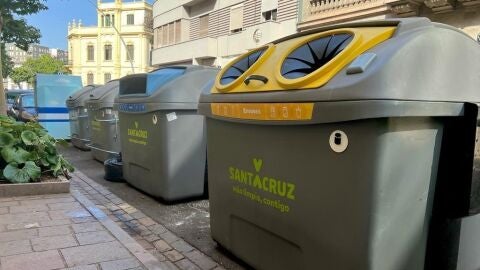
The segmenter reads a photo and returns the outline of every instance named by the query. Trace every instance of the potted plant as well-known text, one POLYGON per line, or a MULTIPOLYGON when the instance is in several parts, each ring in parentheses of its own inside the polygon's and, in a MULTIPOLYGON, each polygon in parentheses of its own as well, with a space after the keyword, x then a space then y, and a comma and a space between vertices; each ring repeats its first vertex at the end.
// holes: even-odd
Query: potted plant
POLYGON ((63 156, 58 153, 56 145, 66 143, 61 140, 57 140, 50 136, 42 126, 34 122, 18 122, 9 117, 0 115, 0 196, 15 196, 52 193, 59 193, 54 191, 68 192, 65 188, 69 176, 68 172, 73 172, 74 168, 63 156), (20 192, 18 187, 11 187, 15 184, 26 184, 25 191, 20 192), (55 181, 63 185, 61 188, 51 188, 55 181), (42 184, 40 183, 50 184, 49 187, 38 185, 27 185, 30 184, 42 184))

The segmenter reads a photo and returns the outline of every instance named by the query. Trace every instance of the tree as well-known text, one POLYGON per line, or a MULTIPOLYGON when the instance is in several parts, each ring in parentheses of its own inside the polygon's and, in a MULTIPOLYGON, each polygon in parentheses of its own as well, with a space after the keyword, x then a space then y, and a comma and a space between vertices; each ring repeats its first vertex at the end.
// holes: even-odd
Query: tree
POLYGON ((35 83, 35 76, 37 73, 48 74, 66 73, 67 71, 62 61, 56 59, 49 55, 41 55, 40 57, 35 59, 31 58, 27 59, 25 63, 19 68, 15 68, 10 76, 14 82, 18 84, 25 81, 32 85, 35 83))
MULTIPOLYGON (((34 14, 39 12, 39 11, 47 9, 47 6, 44 4, 45 0, 0 0, 0 43, 9 43, 11 42, 16 44, 16 46, 26 51, 31 43, 39 43, 40 35, 40 31, 36 28, 27 24, 25 20, 19 16, 34 14)), ((3 80, 0 80, 0 114, 6 114, 6 105, 3 80)), ((0 65, 0 78, 2 78, 2 65, 0 65)))
POLYGON ((28 69, 23 66, 20 67, 16 68, 15 67, 12 71, 10 75, 10 77, 16 84, 20 86, 20 83, 23 82, 28 82, 31 78, 35 76, 35 73, 28 69))
POLYGON ((7 78, 12 71, 13 67, 13 63, 10 57, 6 54, 5 46, 6 45, 2 43, 0 49, 2 64, 1 62, 2 66, 1 69, 4 71, 2 72, 3 78, 7 78))

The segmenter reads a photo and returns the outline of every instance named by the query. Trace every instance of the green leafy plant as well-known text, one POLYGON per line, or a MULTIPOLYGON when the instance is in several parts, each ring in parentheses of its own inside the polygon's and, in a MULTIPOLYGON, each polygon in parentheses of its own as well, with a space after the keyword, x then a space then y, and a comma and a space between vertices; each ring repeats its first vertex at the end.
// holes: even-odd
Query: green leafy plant
POLYGON ((0 115, 0 178, 1 178, 13 183, 23 183, 39 181, 42 176, 52 176, 56 177, 62 175, 68 177, 68 173, 74 170, 71 164, 58 153, 55 145, 65 143, 55 139, 46 132, 46 130, 37 123, 31 122, 26 123, 18 122, 11 118, 6 116, 0 115))

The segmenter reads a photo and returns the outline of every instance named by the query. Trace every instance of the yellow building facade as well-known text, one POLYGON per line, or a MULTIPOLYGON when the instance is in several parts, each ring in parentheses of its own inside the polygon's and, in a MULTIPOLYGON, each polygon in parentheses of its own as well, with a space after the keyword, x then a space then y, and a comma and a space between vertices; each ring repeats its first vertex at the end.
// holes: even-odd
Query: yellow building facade
POLYGON ((96 26, 83 26, 81 21, 69 23, 68 32, 68 43, 69 57, 68 65, 73 75, 80 75, 84 85, 93 84, 103 84, 111 80, 120 78, 129 74, 146 72, 150 70, 150 59, 151 43, 153 35, 152 26, 152 6, 145 1, 124 2, 121 0, 105 3, 99 0, 97 4, 98 10, 98 22, 96 26))

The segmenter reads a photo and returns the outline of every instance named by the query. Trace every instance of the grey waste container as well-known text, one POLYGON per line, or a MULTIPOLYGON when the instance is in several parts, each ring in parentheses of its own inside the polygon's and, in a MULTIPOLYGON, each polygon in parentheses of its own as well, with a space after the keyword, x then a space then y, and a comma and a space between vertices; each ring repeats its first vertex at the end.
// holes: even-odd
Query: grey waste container
POLYGON ((217 69, 200 66, 172 66, 160 69, 151 73, 127 76, 121 79, 119 95, 115 101, 115 105, 119 112, 123 169, 123 175, 125 180, 132 185, 145 192, 166 201, 174 201, 204 195, 206 156, 206 142, 204 126, 204 117, 197 114, 198 99, 201 91, 201 86, 212 80, 217 75, 217 69))
POLYGON ((480 49, 477 43, 459 30, 423 19, 418 19, 352 23, 302 32, 259 48, 240 57, 222 69, 211 90, 203 93, 200 99, 199 112, 207 117, 208 173, 212 238, 256 269, 412 270, 423 269, 480 269, 480 233, 480 219, 470 197, 479 191, 472 189, 472 167, 478 109, 476 103, 480 102, 480 49))
POLYGON ((88 121, 88 116, 87 109, 84 103, 87 101, 92 90, 99 86, 97 85, 88 85, 75 92, 74 94, 67 99, 66 104, 69 112, 69 116, 70 126, 71 135, 70 135, 72 144, 76 147, 83 150, 89 150, 91 149, 87 146, 90 142, 90 129, 88 121))
POLYGON ((119 80, 113 80, 101 87, 96 88, 90 95, 89 100, 86 102, 91 130, 91 141, 90 145, 92 157, 97 160, 103 162, 108 159, 119 155, 120 151, 120 132, 118 122, 118 112, 113 109, 114 99, 118 95, 119 87, 119 80))

